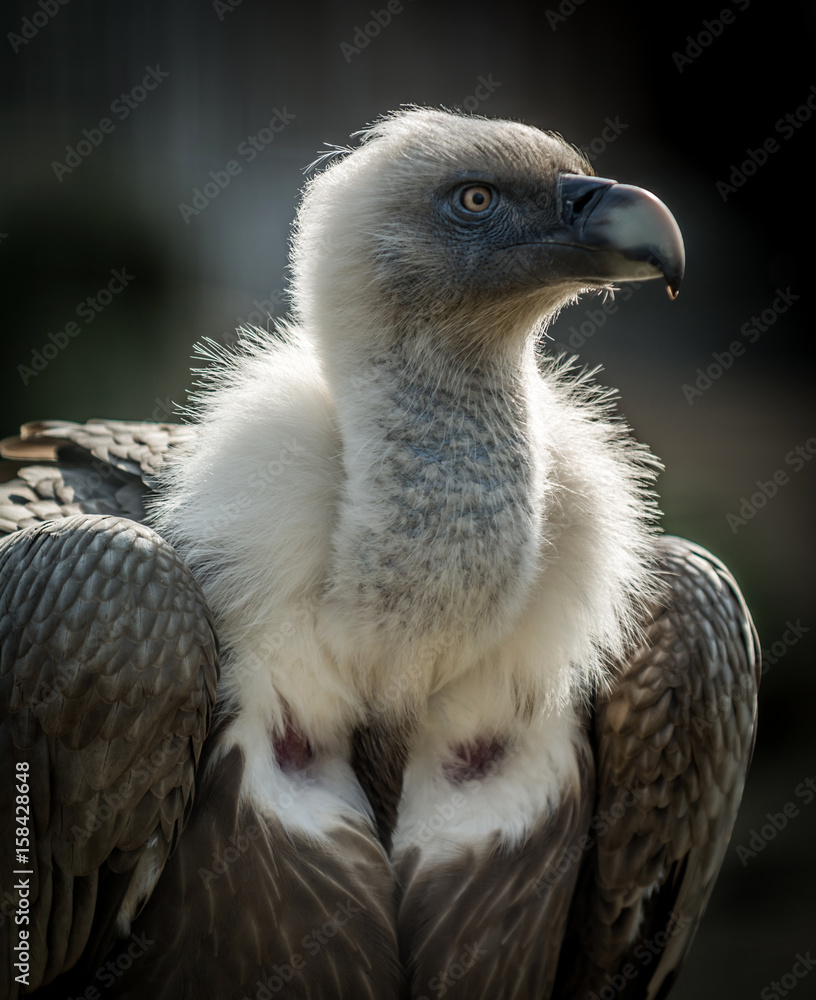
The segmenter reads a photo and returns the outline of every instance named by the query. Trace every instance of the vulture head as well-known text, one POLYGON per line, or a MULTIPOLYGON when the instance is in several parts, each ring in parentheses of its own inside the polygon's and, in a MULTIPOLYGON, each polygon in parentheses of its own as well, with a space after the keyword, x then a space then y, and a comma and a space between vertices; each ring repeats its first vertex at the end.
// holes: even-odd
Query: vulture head
POLYGON ((585 289, 609 286, 612 282, 665 276, 671 295, 676 294, 683 273, 684 253, 681 234, 669 210, 648 191, 596 177, 584 156, 558 136, 523 124, 416 108, 391 114, 361 133, 363 143, 310 181, 301 205, 293 248, 295 311, 306 329, 320 333, 334 364, 344 358, 354 363, 399 341, 408 349, 434 350, 444 343, 464 357, 480 356, 485 349, 516 346, 542 318, 551 316, 585 289))

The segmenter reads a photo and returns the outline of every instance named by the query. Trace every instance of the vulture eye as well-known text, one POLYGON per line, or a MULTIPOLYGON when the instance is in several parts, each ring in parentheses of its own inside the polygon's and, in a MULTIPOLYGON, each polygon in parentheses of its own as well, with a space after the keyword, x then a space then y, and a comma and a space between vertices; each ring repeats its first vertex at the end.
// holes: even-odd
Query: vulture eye
POLYGON ((494 199, 494 195, 490 188, 482 185, 474 185, 466 187, 461 193, 459 200, 462 207, 472 213, 481 213, 486 211, 491 205, 494 199))

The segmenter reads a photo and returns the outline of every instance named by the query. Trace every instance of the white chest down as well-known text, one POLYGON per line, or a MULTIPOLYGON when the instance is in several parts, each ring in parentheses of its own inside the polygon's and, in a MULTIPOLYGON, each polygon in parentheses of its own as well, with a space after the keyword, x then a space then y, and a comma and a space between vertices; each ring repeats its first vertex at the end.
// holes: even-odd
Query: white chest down
POLYGON ((371 814, 352 768, 351 734, 362 726, 378 728, 377 752, 395 757, 392 794, 401 794, 395 851, 417 844, 429 851, 497 831, 515 843, 577 782, 576 744, 580 741, 567 667, 583 651, 591 665, 592 647, 580 625, 592 594, 583 594, 575 620, 563 613, 574 590, 573 569, 589 552, 598 557, 589 523, 592 497, 567 518, 563 496, 588 487, 573 473, 567 428, 541 415, 549 391, 533 364, 494 378, 483 371, 411 375, 393 358, 370 366, 365 408, 345 405, 341 420, 329 409, 321 434, 312 425, 288 446, 295 453, 286 473, 258 494, 270 508, 270 533, 245 545, 239 516, 230 528, 254 564, 249 577, 260 578, 251 605, 214 580, 215 606, 227 606, 220 632, 230 644, 223 688, 236 712, 223 748, 240 745, 247 762, 242 791, 257 810, 279 817, 284 825, 319 836, 348 815, 371 814), (288 593, 280 585, 284 546, 301 557, 297 565, 285 565, 288 593))

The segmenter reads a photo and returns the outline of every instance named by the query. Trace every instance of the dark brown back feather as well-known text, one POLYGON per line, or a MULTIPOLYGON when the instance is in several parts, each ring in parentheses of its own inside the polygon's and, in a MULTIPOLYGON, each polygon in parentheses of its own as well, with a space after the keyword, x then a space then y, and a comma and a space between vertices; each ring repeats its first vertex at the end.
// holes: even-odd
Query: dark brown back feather
POLYGON ((620 1000, 654 1000, 667 995, 696 932, 725 853, 738 808, 753 747, 760 666, 758 642, 748 610, 734 580, 722 564, 703 549, 679 538, 662 538, 658 547, 660 569, 669 590, 647 624, 644 642, 622 666, 612 693, 597 702, 595 725, 598 767, 598 799, 593 823, 596 847, 586 858, 571 911, 568 944, 561 957, 556 995, 580 998, 614 984, 620 1000))
MULTIPOLYGON (((365 821, 340 823, 320 841, 286 830, 278 820, 261 816, 241 803, 239 795, 244 766, 241 751, 234 749, 211 766, 203 760, 195 805, 181 845, 168 864, 158 888, 134 926, 134 933, 157 943, 114 986, 111 996, 130 998, 235 1000, 267 990, 273 995, 314 1000, 396 1000, 400 986, 392 881, 386 855, 365 821)), ((208 740, 206 756, 218 755, 219 735, 208 740)))
MULTIPOLYGON (((31 984, 48 983, 74 965, 83 953, 88 962, 109 948, 113 938, 112 918, 149 840, 154 837, 160 867, 174 846, 190 806, 196 765, 214 704, 218 670, 217 647, 209 611, 198 586, 173 549, 148 528, 120 518, 80 516, 16 532, 0 542, 0 749, 4 774, 13 776, 17 762, 29 763, 31 811, 31 984)), ((14 896, 14 785, 9 779, 0 785, 0 890, 14 896)), ((10 921, 0 926, 1 996, 16 997, 11 954, 17 930, 10 921)))

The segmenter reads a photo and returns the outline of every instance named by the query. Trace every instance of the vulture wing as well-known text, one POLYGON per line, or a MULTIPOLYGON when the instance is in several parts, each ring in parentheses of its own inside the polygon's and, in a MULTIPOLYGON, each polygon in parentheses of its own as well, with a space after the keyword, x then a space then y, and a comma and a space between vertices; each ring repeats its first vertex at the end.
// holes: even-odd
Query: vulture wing
POLYGON ((723 564, 702 548, 684 540, 667 537, 659 541, 660 568, 669 592, 647 626, 644 642, 624 666, 613 691, 597 704, 595 727, 598 797, 590 829, 593 845, 585 854, 559 971, 560 996, 583 997, 612 988, 621 1000, 665 998, 689 949, 724 857, 742 794, 753 747, 760 666, 759 647, 752 620, 737 585, 723 564))
MULTIPOLYGON (((215 699, 218 665, 212 620, 198 585, 172 546, 139 522, 155 478, 169 452, 190 443, 197 431, 189 426, 93 421, 83 425, 57 422, 29 424, 2 445, 7 482, 0 483, 0 525, 12 533, 0 543, 0 745, 5 775, 14 775, 17 761, 24 765, 30 804, 26 911, 29 919, 28 985, 48 1000, 89 993, 89 986, 116 996, 233 996, 257 989, 256 980, 289 982, 287 996, 346 995, 377 1000, 398 995, 400 973, 393 924, 392 879, 385 852, 362 817, 337 818, 322 843, 253 811, 240 796, 245 762, 237 748, 225 754, 222 737, 230 716, 202 749, 215 699), (126 933, 135 914, 131 936, 114 947, 116 926, 126 933)), ((3 791, 0 860, 6 920, 0 923, 0 947, 5 963, 0 995, 15 1000, 22 985, 15 982, 14 947, 20 938, 13 919, 21 897, 15 886, 14 831, 14 783, 3 791)), ((298 794, 325 799, 320 777, 308 776, 298 794)))
POLYGON ((81 513, 115 514, 137 520, 145 519, 144 501, 169 451, 183 447, 194 439, 197 429, 189 425, 93 420, 83 424, 59 421, 40 421, 24 425, 19 436, 5 439, 0 444, 0 454, 5 461, 0 462, 0 533, 7 533, 47 520, 62 518, 81 513))
POLYGON ((163 452, 187 435, 187 427, 93 422, 89 424, 28 424, 20 437, 3 443, 14 478, 1 485, 0 526, 11 533, 0 542, 0 754, 3 764, 0 846, 2 996, 14 998, 48 982, 65 996, 73 980, 67 971, 91 980, 114 939, 117 916, 122 931, 152 890, 191 807, 196 767, 214 704, 218 670, 217 643, 209 611, 197 583, 175 551, 151 529, 119 515, 144 516, 145 481, 159 467, 163 452))

